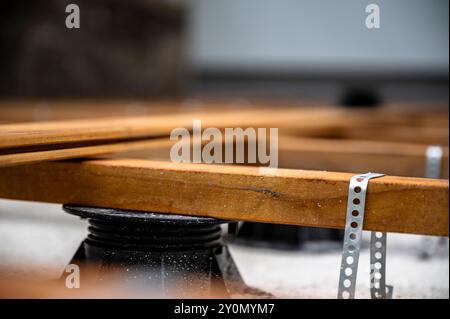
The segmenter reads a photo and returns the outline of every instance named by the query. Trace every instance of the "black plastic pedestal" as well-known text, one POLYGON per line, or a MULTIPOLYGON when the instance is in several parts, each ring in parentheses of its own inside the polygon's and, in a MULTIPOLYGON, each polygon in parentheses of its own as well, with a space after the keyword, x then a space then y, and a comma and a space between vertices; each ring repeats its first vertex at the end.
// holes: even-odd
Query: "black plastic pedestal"
POLYGON ((188 295, 192 292, 198 295, 227 297, 235 293, 244 293, 248 290, 222 238, 220 224, 228 222, 218 219, 165 214, 160 214, 68 205, 62 206, 66 212, 88 219, 89 224, 87 237, 81 244, 70 264, 79 264, 82 272, 88 269, 92 277, 92 271, 98 282, 104 282, 113 277, 129 287, 141 289, 147 288, 159 292, 161 296, 172 296, 188 295))

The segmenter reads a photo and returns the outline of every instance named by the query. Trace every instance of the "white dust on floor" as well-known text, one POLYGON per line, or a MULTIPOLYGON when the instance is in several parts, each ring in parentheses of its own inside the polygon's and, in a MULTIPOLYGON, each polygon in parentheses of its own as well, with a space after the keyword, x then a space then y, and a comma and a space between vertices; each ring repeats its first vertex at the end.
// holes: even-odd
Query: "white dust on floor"
MULTIPOLYGON (((0 200, 0 268, 9 270, 8 276, 12 278, 26 276, 39 276, 43 278, 54 279, 60 276, 64 267, 70 260, 86 234, 86 222, 63 212, 60 205, 41 204, 18 201, 0 200)), ((336 298, 340 262, 340 250, 335 248, 324 252, 286 251, 247 247, 230 244, 230 250, 240 271, 248 285, 267 291, 280 298, 336 298)), ((387 270, 387 283, 394 285, 394 298, 449 298, 449 264, 448 245, 433 258, 426 260, 418 258, 421 236, 393 234, 388 234, 387 270)), ((365 233, 365 243, 362 249, 359 267, 356 298, 369 298, 369 276, 368 233, 365 233)))

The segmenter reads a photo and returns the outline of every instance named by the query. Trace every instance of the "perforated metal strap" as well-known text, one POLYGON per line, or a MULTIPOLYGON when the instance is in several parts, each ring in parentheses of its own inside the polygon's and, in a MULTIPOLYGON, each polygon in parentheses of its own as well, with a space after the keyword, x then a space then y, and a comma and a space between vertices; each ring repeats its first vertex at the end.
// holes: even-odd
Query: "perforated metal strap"
POLYGON ((353 299, 355 295, 355 290, 360 250, 364 218, 366 195, 369 179, 385 176, 384 174, 370 173, 366 174, 353 176, 350 181, 349 187, 344 240, 340 274, 338 292, 338 299, 353 299))
POLYGON ((371 232, 370 259, 370 279, 371 277, 370 287, 371 297, 374 299, 391 299, 393 294, 393 286, 386 285, 386 258, 387 236, 386 232, 371 232))

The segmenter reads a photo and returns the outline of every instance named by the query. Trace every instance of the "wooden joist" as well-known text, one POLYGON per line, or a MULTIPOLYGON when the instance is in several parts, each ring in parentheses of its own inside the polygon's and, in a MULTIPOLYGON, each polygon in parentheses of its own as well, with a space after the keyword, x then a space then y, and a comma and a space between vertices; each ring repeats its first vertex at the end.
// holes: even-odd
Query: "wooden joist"
MULTIPOLYGON (((277 127, 286 132, 309 136, 357 137, 359 133, 371 139, 386 137, 393 138, 391 133, 402 133, 396 138, 419 139, 424 135, 426 139, 441 138, 448 140, 448 112, 428 113, 414 109, 402 108, 400 113, 396 108, 384 107, 377 109, 350 109, 331 107, 277 107, 263 104, 251 106, 240 106, 232 108, 232 104, 209 103, 200 107, 185 106, 181 103, 149 103, 139 106, 147 111, 141 115, 132 117, 133 112, 125 112, 127 108, 137 107, 134 103, 114 102, 69 103, 55 104, 43 110, 37 105, 35 110, 31 109, 32 105, 23 106, 12 102, 0 101, 2 114, 19 109, 21 113, 43 113, 64 111, 65 116, 56 116, 59 120, 4 124, 0 126, 0 148, 17 148, 30 146, 89 141, 103 141, 113 139, 124 139, 166 135, 175 127, 191 127, 193 119, 201 119, 204 126, 223 128, 224 127, 268 127, 277 127), (71 119, 81 115, 85 117, 92 113, 91 119, 71 119), (107 112, 112 108, 113 112, 107 112)), ((440 143, 437 139, 433 144, 440 143)))
MULTIPOLYGON (((287 109, 307 110, 312 108, 326 112, 327 108, 322 104, 297 99, 293 100, 263 98, 239 99, 222 97, 218 99, 205 97, 185 100, 168 100, 92 99, 4 99, 0 100, 0 123, 13 123, 43 121, 49 121, 77 119, 90 119, 110 117, 151 116, 167 113, 176 114, 196 111, 206 113, 218 110, 222 111, 237 112, 244 110, 253 110, 270 109, 282 112, 287 109)), ((375 108, 353 108, 347 109, 348 113, 359 113, 371 122, 393 125, 428 126, 448 126, 448 103, 410 103, 402 103, 383 104, 375 108)))
MULTIPOLYGON (((354 140, 344 140, 280 136, 278 145, 279 167, 297 169, 324 170, 344 172, 357 172, 376 171, 399 176, 425 177, 426 155, 427 145, 403 143, 354 140)), ((167 137, 139 140, 107 143, 96 145, 49 150, 8 154, 0 155, 0 167, 4 167, 39 162, 103 155, 107 154, 111 157, 125 157, 146 159, 169 160, 170 148, 176 143, 167 137)), ((444 147, 441 171, 441 178, 448 178, 449 174, 449 147, 444 147)))
POLYGON ((173 129, 180 127, 191 129, 194 120, 201 120, 202 128, 211 127, 223 128, 250 127, 260 128, 279 127, 283 128, 296 126, 298 131, 304 134, 315 134, 320 131, 331 129, 338 118, 344 119, 342 111, 331 109, 323 115, 323 111, 311 110, 307 111, 289 110, 280 113, 267 110, 255 111, 241 111, 237 114, 228 112, 190 113, 158 115, 146 117, 112 118, 89 120, 57 121, 0 125, 0 167, 39 161, 64 159, 89 156, 123 150, 129 145, 131 149, 136 149, 138 141, 148 140, 160 137, 168 137, 173 129), (120 144, 115 146, 105 147, 112 144, 120 144))
MULTIPOLYGON (((404 120, 397 115, 385 116, 375 111, 351 111, 333 108, 303 109, 290 109, 275 110, 239 110, 234 112, 222 111, 177 113, 173 114, 157 114, 152 116, 42 122, 0 125, 0 167, 41 161, 67 159, 97 155, 140 148, 155 144, 149 140, 168 136, 175 127, 191 128, 193 119, 201 119, 203 128, 214 127, 220 128, 235 127, 278 127, 280 134, 290 134, 301 137, 329 137, 358 138, 361 146, 364 140, 397 140, 416 141, 431 144, 448 144, 448 124, 446 119, 433 118, 431 122, 417 119, 416 114, 406 121, 409 126, 405 126, 404 120), (398 127, 394 123, 404 125, 398 127)), ((334 166, 319 168, 307 166, 306 168, 334 170, 334 166)), ((281 154, 280 158, 290 161, 298 161, 295 156, 291 160, 281 154)), ((319 148, 324 149, 324 143, 319 142, 319 148)), ((417 175, 402 173, 393 172, 399 175, 417 175)), ((342 169, 349 171, 358 171, 359 165, 354 170, 342 169)), ((280 144, 280 152, 283 152, 283 144, 280 144)), ((352 142, 344 140, 343 144, 352 142)), ((336 146, 341 142, 335 141, 336 146)), ((285 167, 297 168, 289 165, 285 167)))
POLYGON ((338 135, 339 138, 348 139, 354 139, 378 141, 400 142, 411 143, 432 144, 449 145, 449 130, 448 126, 436 127, 422 127, 400 126, 373 126, 369 125, 369 126, 357 128, 357 127, 343 129, 338 135))
POLYGON ((314 134, 328 129, 332 130, 337 123, 345 122, 346 112, 329 107, 325 113, 324 110, 282 110, 278 111, 264 110, 255 111, 247 110, 236 112, 217 111, 213 112, 188 112, 180 114, 169 114, 149 116, 112 118, 23 123, 0 125, 0 149, 13 151, 33 147, 50 147, 57 145, 98 141, 102 142, 114 140, 124 140, 155 137, 168 136, 173 129, 180 127, 190 129, 194 120, 202 120, 202 128, 209 127, 221 128, 230 127, 234 128, 239 127, 267 127, 296 128, 297 133, 314 134))
MULTIPOLYGON (((284 136, 280 136, 278 143, 279 168, 335 171, 342 172, 353 172, 357 173, 373 171, 398 176, 425 177, 426 159, 426 151, 429 145, 389 142, 384 142, 357 140, 346 140, 284 136)), ((107 156, 118 158, 133 158, 159 160, 170 160, 170 148, 177 142, 167 139, 158 139, 141 148, 129 149, 107 156)), ((441 178, 449 178, 449 147, 443 147, 444 151, 441 168, 441 178)))
POLYGON ((157 138, 155 139, 148 139, 132 141, 126 141, 114 143, 107 143, 95 145, 76 147, 69 147, 58 149, 17 153, 0 155, 0 167, 4 167, 50 161, 78 158, 90 157, 98 155, 111 154, 118 152, 140 150, 145 150, 151 153, 153 149, 159 149, 163 146, 167 148, 168 142, 172 142, 168 139, 157 138))
MULTIPOLYGON (((428 145, 405 143, 356 140, 344 140, 309 138, 279 137, 279 167, 286 168, 319 170, 323 170, 345 172, 380 172, 391 175, 417 177, 425 177, 426 167, 426 152, 428 145)), ((444 152, 441 167, 441 178, 449 178, 449 151, 448 147, 443 147, 444 152)))
MULTIPOLYGON (((337 228, 344 228, 347 199, 348 184, 352 174, 280 169, 266 171, 253 167, 195 164, 183 164, 125 159, 97 160, 44 163, 4 168, 0 168, 0 198, 75 204, 122 209, 217 217, 224 219, 337 228)), ((364 229, 368 230, 448 236, 449 219, 448 192, 448 180, 437 180, 387 176, 369 181, 364 229)))

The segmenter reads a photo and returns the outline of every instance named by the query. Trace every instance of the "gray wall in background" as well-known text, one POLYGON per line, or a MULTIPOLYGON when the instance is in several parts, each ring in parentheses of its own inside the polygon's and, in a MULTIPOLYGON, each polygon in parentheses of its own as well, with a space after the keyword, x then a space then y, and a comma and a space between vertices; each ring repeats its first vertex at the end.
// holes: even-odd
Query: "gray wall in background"
POLYGON ((278 72, 351 73, 386 73, 406 76, 413 74, 448 77, 449 53, 449 0, 339 0, 192 0, 189 51, 194 70, 223 71, 278 72), (381 28, 369 30, 365 26, 365 6, 371 3, 379 4, 381 11, 381 28))

